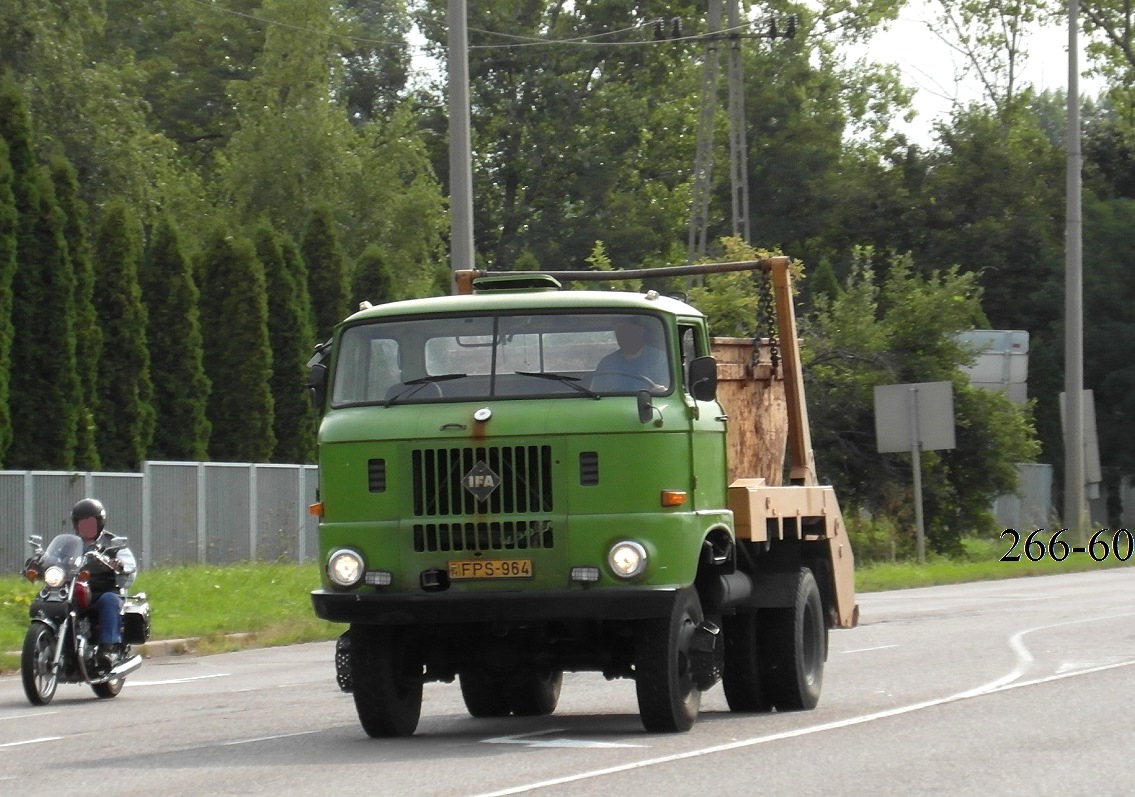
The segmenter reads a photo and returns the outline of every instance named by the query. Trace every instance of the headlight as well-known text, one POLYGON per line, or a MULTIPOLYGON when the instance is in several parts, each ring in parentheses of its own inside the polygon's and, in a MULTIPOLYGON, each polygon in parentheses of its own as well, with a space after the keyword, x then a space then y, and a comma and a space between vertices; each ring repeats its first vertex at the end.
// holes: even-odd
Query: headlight
POLYGON ((613 574, 619 578, 628 579, 634 578, 640 575, 645 571, 648 557, 644 547, 637 542, 628 540, 619 542, 612 546, 607 557, 608 564, 613 574))
POLYGON ((57 565, 52 565, 47 568, 44 574, 44 580, 47 586, 53 588, 59 587, 64 581, 64 569, 57 565))
POLYGON ((363 578, 365 566, 361 554, 349 549, 338 549, 331 554, 328 561, 327 571, 330 578, 333 582, 341 586, 348 587, 355 585, 363 578))

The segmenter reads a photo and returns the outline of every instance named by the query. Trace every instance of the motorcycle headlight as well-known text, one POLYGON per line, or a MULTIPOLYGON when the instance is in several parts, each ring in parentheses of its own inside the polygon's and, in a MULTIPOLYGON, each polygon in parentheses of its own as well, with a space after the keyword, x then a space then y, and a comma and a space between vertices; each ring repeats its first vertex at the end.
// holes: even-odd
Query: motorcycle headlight
POLYGON ((348 549, 340 549, 335 551, 329 556, 327 570, 328 576, 335 584, 345 587, 354 586, 362 579, 365 571, 365 566, 361 555, 355 551, 348 549))
POLYGON ((614 575, 623 579, 632 579, 642 574, 646 569, 648 557, 646 551, 642 545, 632 540, 624 540, 616 543, 610 548, 607 559, 608 565, 614 575))
POLYGON ((45 571, 44 576, 44 580, 47 586, 52 588, 56 588, 63 584, 65 576, 63 568, 57 565, 51 565, 45 571))

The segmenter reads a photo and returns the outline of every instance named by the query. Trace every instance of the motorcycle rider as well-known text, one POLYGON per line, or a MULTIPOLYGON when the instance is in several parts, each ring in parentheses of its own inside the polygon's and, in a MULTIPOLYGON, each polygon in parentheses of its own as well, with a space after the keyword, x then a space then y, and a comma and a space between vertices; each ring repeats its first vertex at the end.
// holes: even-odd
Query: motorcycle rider
POLYGON ((124 651, 122 636, 122 612, 124 600, 121 592, 132 584, 137 574, 137 563, 133 552, 125 545, 112 546, 115 536, 106 527, 107 512, 101 502, 92 498, 84 498, 74 505, 71 512, 71 520, 76 533, 83 539, 85 552, 96 554, 88 558, 98 563, 91 567, 89 583, 92 591, 92 608, 97 619, 97 655, 105 666, 111 667, 121 658, 124 651))

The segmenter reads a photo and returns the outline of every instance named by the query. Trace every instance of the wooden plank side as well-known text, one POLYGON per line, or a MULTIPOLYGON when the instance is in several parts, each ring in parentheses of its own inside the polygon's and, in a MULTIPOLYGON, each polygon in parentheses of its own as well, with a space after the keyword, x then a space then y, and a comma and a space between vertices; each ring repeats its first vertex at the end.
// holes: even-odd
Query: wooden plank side
POLYGON ((787 407, 782 373, 773 364, 773 346, 765 339, 755 348, 753 340, 741 338, 712 338, 713 354, 718 362, 718 398, 729 417, 727 437, 730 483, 740 478, 762 478, 771 486, 782 485, 788 430, 787 407))

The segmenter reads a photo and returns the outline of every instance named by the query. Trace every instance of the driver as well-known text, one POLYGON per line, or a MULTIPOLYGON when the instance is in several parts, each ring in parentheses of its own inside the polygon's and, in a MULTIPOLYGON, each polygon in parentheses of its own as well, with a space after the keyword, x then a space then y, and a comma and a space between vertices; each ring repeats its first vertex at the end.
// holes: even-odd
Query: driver
POLYGON ((100 501, 86 497, 74 505, 71 512, 71 520, 76 533, 83 539, 85 551, 99 554, 95 559, 107 566, 92 568, 89 581, 92 592, 92 608, 97 618, 97 655, 111 666, 121 658, 124 651, 122 632, 123 591, 133 582, 137 572, 136 558, 127 546, 110 547, 115 538, 105 527, 107 513, 100 501))
POLYGON ((619 348, 602 358, 597 364, 591 386, 592 390, 621 391, 636 391, 669 384, 669 370, 667 358, 663 351, 646 343, 645 321, 637 319, 623 319, 615 325, 615 335, 619 348))

